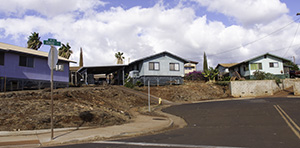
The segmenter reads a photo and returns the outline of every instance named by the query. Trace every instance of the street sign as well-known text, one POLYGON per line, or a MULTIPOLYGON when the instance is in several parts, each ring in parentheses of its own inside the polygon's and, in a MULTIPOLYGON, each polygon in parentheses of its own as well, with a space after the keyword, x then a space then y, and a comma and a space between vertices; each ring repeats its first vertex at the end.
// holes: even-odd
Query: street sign
POLYGON ((55 39, 53 39, 49 38, 48 40, 44 40, 44 44, 47 45, 51 45, 51 46, 48 56, 48 66, 50 67, 51 71, 51 82, 50 80, 51 84, 51 139, 52 141, 54 136, 53 121, 53 115, 54 111, 53 104, 53 71, 56 67, 56 65, 58 61, 58 56, 57 49, 53 46, 61 46, 61 42, 59 42, 55 39))
POLYGON ((51 48, 48 54, 48 65, 50 68, 51 69, 55 69, 56 67, 56 65, 58 61, 58 53, 56 52, 58 52, 56 48, 53 46, 51 46, 51 48), (53 49, 53 55, 51 54, 52 52, 51 52, 53 49), (53 59, 53 66, 52 63, 52 57, 53 59))
POLYGON ((48 45, 61 46, 61 42, 59 42, 55 39, 53 39, 49 38, 48 40, 44 40, 44 45, 48 45))

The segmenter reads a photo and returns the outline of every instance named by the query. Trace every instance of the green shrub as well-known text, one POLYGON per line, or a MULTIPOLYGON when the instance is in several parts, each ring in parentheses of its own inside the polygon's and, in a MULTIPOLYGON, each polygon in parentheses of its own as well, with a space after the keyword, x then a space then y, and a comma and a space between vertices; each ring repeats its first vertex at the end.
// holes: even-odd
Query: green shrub
POLYGON ((258 70, 254 72, 254 79, 257 80, 276 80, 274 81, 278 84, 282 82, 281 81, 280 78, 277 77, 270 73, 266 73, 262 71, 258 71, 258 70))
POLYGON ((142 87, 142 82, 138 80, 136 83, 136 86, 140 87, 141 85, 142 87))
POLYGON ((125 82, 125 85, 124 86, 128 88, 134 88, 134 84, 131 82, 125 82))

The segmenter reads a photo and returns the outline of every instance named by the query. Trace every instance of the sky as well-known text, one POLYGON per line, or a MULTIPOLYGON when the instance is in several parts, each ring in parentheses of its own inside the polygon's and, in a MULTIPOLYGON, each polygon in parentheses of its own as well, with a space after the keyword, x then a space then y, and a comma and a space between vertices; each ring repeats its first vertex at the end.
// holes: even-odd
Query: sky
MULTIPOLYGON (((300 10, 298 1, 294 0, 67 0, 0 0, 0 42, 26 47, 28 37, 33 32, 39 33, 42 41, 52 37, 65 44, 69 43, 73 52, 70 58, 78 63, 81 46, 83 50, 84 66, 91 66, 114 65, 117 61, 114 56, 116 52, 123 52, 126 63, 160 52, 167 51, 186 59, 199 62, 198 70, 202 69, 204 51, 207 56, 209 66, 214 67, 219 63, 237 63, 258 56, 267 52, 291 60, 294 55, 297 64, 300 64, 300 29, 299 24, 300 16, 295 16, 300 10)), ((39 50, 49 52, 50 46, 43 44, 39 50)))

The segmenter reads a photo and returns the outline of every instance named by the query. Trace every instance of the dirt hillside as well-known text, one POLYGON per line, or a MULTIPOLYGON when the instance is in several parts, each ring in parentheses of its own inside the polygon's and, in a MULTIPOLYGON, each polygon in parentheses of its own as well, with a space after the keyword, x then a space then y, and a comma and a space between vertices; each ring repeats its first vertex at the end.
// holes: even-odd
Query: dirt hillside
MULTIPOLYGON (((229 87, 215 84, 210 84, 200 81, 188 81, 184 83, 186 84, 180 85, 172 85, 151 87, 150 91, 152 95, 175 102, 188 102, 205 100, 221 98, 226 98, 230 97, 230 94, 229 87)), ((147 87, 143 87, 138 90, 144 91, 143 92, 147 93, 147 87)))
MULTIPOLYGON (((131 117, 129 110, 134 107, 146 106, 148 102, 139 97, 132 94, 117 90, 110 86, 102 86, 100 87, 88 87, 74 88, 58 89, 54 91, 54 117, 55 115, 54 124, 55 128, 67 127, 90 126, 105 126, 121 124, 128 122, 131 117)), ((22 130, 45 129, 50 128, 50 105, 51 101, 49 88, 46 90, 24 91, 0 93, 0 130, 3 131, 22 130)))
MULTIPOLYGON (((141 97, 125 91, 117 89, 111 86, 99 86, 95 87, 87 87, 58 89, 54 90, 54 128, 72 127, 93 126, 106 126, 122 124, 130 121, 132 117, 132 110, 136 111, 136 108, 147 106, 147 99, 141 97)), ((50 129, 50 118, 51 110, 50 105, 51 101, 49 88, 44 90, 37 90, 0 93, 0 131, 26 130, 43 129, 50 129)), ((151 94, 155 96, 175 102, 188 102, 202 100, 228 97, 229 95, 228 87, 200 82, 187 82, 183 85, 175 85, 167 86, 151 87, 151 94)), ((147 92, 147 87, 138 87, 137 90, 147 92)))

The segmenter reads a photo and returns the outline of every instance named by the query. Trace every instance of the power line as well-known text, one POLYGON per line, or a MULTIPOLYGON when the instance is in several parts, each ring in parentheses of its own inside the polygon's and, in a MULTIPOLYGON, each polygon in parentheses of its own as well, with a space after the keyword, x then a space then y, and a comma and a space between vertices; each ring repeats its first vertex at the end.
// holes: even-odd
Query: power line
POLYGON ((240 47, 244 47, 259 41, 276 33, 282 30, 292 24, 300 19, 300 18, 297 19, 292 21, 286 25, 270 33, 265 36, 262 37, 258 39, 247 43, 237 47, 233 48, 229 50, 224 51, 219 53, 213 54, 209 54, 212 55, 216 55, 225 53, 233 51, 242 48, 240 47))
POLYGON ((284 56, 286 55, 293 43, 296 37, 298 30, 300 22, 299 22, 295 33, 294 36, 294 37, 289 47, 285 53, 284 56))

